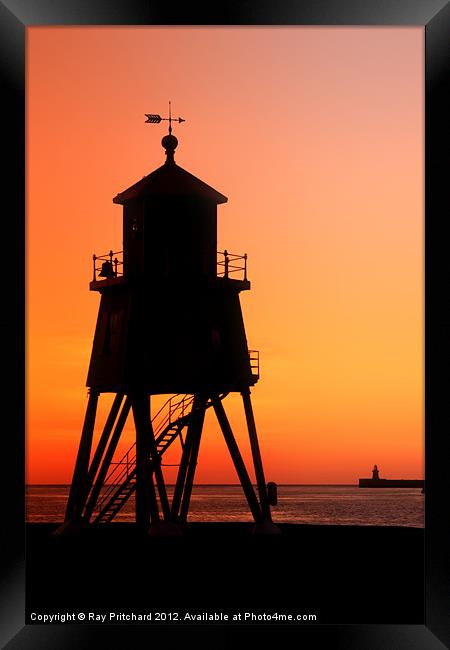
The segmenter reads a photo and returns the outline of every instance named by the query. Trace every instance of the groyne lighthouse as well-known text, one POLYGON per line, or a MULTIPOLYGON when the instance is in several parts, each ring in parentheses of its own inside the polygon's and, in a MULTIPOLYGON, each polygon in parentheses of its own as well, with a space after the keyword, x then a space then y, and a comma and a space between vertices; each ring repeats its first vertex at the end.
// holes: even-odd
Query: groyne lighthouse
POLYGON ((251 389, 259 379, 259 353, 248 349, 239 293, 250 290, 246 256, 217 250, 217 206, 225 203, 228 198, 174 162, 178 141, 172 131, 173 122, 184 122, 183 118, 173 119, 169 107, 169 117, 147 114, 147 122, 156 124, 168 120, 169 132, 161 139, 166 158, 162 165, 114 197, 112 202, 123 207, 123 250, 93 256, 91 291, 100 293, 100 303, 87 380, 89 397, 66 510, 65 522, 58 532, 64 534, 84 526, 110 523, 134 494, 136 525, 151 534, 181 534, 187 522, 206 410, 212 408, 217 419, 255 524, 253 532, 279 532, 271 517, 271 503, 277 503, 273 484, 266 483, 251 398, 251 389), (241 394, 256 484, 254 488, 225 410, 226 397, 231 393, 241 394), (179 445, 179 463, 173 493, 169 499, 164 472, 163 455, 171 445, 179 445), (108 392, 115 396, 94 450, 93 437, 99 399, 108 392), (136 440, 124 456, 117 457, 118 443, 129 416, 133 418, 136 440), (169 397, 158 413, 152 413, 152 397, 156 395, 169 397))

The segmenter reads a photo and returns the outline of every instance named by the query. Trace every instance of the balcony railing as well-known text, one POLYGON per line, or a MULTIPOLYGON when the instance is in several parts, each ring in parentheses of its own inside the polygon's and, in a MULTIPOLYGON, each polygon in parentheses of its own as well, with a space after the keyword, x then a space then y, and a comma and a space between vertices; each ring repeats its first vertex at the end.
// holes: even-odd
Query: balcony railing
POLYGON ((114 252, 110 249, 109 253, 99 256, 93 254, 93 281, 115 278, 119 277, 123 275, 123 251, 114 252))
MULTIPOLYGON (((123 251, 115 251, 110 250, 109 253, 98 256, 95 253, 92 258, 93 262, 93 281, 95 282, 99 280, 115 278, 123 276, 123 251)), ((238 279, 247 281, 247 254, 241 255, 230 253, 226 250, 217 252, 218 257, 217 262, 217 275, 220 277, 238 279)))
POLYGON ((234 279, 242 279, 247 282, 247 254, 239 255, 230 253, 226 250, 217 252, 218 256, 223 256, 218 258, 217 263, 218 268, 217 273, 218 276, 228 278, 232 275, 239 275, 242 277, 234 279))

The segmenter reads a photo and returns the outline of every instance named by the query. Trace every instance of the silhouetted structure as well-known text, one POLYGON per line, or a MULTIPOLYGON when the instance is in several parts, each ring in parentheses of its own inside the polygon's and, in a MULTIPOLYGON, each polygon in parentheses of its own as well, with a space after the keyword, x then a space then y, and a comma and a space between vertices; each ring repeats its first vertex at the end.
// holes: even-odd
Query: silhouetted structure
POLYGON ((424 488, 424 480, 395 479, 381 479, 379 476, 379 471, 377 465, 374 465, 372 472, 372 478, 359 478, 359 487, 368 488, 419 488, 424 488))
MULTIPOLYGON (((166 154, 166 163, 113 198, 113 202, 123 206, 123 251, 93 257, 93 277, 89 290, 100 292, 101 299, 87 381, 89 399, 66 512, 66 525, 59 531, 69 530, 77 523, 106 523, 112 520, 134 492, 136 503, 136 524, 153 532, 178 533, 180 523, 186 523, 206 409, 212 407, 217 417, 258 531, 279 531, 271 522, 270 507, 250 396, 250 388, 259 379, 259 355, 248 350, 239 297, 240 292, 251 288, 247 275, 247 256, 233 255, 225 250, 217 261, 217 205, 227 202, 226 197, 176 164, 173 156, 179 141, 172 134, 172 118, 169 114, 169 133, 161 140, 166 154), (240 392, 242 396, 258 490, 254 490, 222 403, 229 392, 240 392), (177 440, 181 442, 182 451, 172 502, 168 497, 161 464, 163 453, 177 440), (115 398, 95 451, 91 454, 98 399, 102 393, 113 393, 115 398), (131 409, 136 431, 136 442, 118 462, 113 463, 118 442, 131 409), (150 396, 159 394, 173 395, 152 419, 150 411, 150 396)), ((159 122, 165 118, 147 114, 148 122, 159 122)))

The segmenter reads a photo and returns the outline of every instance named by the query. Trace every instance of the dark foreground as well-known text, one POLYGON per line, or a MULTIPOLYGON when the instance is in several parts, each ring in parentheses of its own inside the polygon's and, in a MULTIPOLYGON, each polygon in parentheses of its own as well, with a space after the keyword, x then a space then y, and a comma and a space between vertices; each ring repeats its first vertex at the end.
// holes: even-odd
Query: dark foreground
POLYGON ((316 526, 281 524, 282 536, 251 536, 252 524, 221 523, 213 524, 190 523, 183 537, 157 538, 139 535, 132 525, 119 523, 96 529, 91 528, 76 538, 55 538, 50 535, 57 526, 53 524, 27 524, 27 622, 31 622, 30 615, 37 612, 90 612, 95 613, 160 612, 223 613, 271 613, 316 614, 317 620, 306 625, 337 623, 424 624, 423 544, 425 532, 421 529, 393 527, 372 527, 316 526))

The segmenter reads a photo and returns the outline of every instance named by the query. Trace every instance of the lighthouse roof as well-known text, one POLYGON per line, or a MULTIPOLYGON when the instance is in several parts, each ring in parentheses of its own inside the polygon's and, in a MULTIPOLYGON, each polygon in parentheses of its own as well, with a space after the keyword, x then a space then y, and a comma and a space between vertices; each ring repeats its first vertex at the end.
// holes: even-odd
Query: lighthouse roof
POLYGON ((164 164, 122 192, 118 193, 113 199, 113 203, 124 204, 128 201, 138 198, 155 195, 173 195, 196 196, 203 198, 217 204, 225 203, 228 198, 204 182, 182 168, 172 161, 171 164, 164 164))

